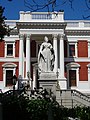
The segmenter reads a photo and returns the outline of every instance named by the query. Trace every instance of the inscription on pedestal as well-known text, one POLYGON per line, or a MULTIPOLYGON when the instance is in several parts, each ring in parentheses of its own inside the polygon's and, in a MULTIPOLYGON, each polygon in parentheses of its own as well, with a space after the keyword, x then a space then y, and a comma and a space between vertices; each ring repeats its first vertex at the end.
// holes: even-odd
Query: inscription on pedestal
POLYGON ((40 75, 40 79, 48 79, 46 80, 51 79, 56 79, 56 76, 54 72, 44 72, 46 73, 41 73, 40 75))

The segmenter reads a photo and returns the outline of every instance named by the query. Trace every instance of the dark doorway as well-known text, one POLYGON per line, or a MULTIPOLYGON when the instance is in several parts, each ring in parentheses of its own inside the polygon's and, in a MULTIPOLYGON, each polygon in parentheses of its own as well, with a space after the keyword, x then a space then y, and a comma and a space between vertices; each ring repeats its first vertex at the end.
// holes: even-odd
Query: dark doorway
POLYGON ((76 86, 76 70, 69 70, 69 86, 72 87, 72 86, 76 86))
POLYGON ((13 70, 6 70, 6 86, 10 86, 13 85, 13 79, 12 81, 13 75, 13 70))

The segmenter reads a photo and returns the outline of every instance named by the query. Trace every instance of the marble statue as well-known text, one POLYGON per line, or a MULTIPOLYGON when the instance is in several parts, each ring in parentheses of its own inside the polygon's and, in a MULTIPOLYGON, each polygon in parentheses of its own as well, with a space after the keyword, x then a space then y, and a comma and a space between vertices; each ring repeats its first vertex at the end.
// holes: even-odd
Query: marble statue
POLYGON ((51 42, 50 44, 50 39, 49 41, 47 36, 44 37, 45 42, 44 42, 41 44, 38 56, 38 67, 39 73, 44 72, 48 72, 53 71, 55 58, 54 52, 51 42))

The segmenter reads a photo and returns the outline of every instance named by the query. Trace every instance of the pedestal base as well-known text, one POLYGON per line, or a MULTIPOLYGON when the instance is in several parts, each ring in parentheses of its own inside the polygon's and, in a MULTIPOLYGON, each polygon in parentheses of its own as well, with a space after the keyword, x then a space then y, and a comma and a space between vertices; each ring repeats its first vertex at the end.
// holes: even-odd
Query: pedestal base
POLYGON ((65 78, 58 78, 59 83, 61 91, 63 89, 67 89, 67 79, 65 78))
POLYGON ((49 91, 51 91, 55 94, 53 95, 56 95, 56 88, 57 80, 56 76, 54 72, 44 72, 46 73, 41 73, 39 79, 38 78, 39 83, 39 87, 43 87, 41 88, 46 89, 49 91))

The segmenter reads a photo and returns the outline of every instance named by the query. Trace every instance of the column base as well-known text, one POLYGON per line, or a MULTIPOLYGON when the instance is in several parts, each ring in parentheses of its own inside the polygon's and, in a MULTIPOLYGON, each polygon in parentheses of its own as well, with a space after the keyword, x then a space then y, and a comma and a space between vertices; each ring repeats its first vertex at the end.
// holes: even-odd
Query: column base
POLYGON ((60 89, 67 89, 67 80, 64 76, 63 78, 58 78, 59 86, 60 84, 60 89))

